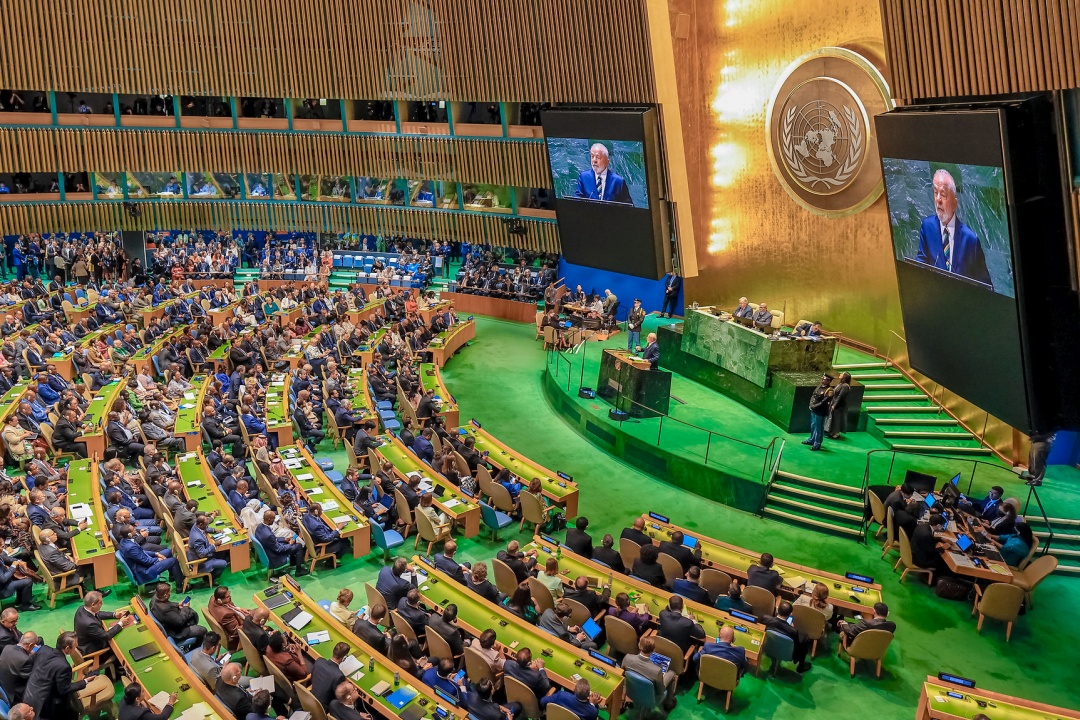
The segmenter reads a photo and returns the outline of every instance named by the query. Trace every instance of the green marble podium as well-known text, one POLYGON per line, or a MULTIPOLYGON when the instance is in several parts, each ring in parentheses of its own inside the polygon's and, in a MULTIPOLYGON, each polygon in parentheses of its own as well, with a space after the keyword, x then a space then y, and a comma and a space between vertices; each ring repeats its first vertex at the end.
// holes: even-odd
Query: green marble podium
POLYGON ((730 321, 725 321, 711 312, 712 308, 686 309, 681 349, 685 352, 717 366, 763 388, 767 387, 772 372, 822 373, 831 369, 837 341, 833 336, 816 341, 793 339, 787 340, 773 339, 758 331, 730 321))

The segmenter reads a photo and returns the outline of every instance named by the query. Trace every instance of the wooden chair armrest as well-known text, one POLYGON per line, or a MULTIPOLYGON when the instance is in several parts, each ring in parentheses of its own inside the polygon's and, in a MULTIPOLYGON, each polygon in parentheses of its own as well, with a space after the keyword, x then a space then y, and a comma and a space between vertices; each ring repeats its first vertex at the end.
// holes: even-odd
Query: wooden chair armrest
POLYGON ((601 619, 605 617, 608 611, 607 608, 602 608, 593 618, 593 620, 599 623, 601 619))
POLYGON ((207 561, 209 558, 199 558, 195 560, 189 560, 188 562, 193 568, 207 561))
POLYGON ((60 573, 52 573, 52 577, 56 579, 65 578, 77 572, 78 568, 74 568, 74 569, 60 573))
POLYGON ((73 666, 72 670, 78 678, 81 673, 89 668, 94 664, 93 661, 85 661, 77 665, 73 666))

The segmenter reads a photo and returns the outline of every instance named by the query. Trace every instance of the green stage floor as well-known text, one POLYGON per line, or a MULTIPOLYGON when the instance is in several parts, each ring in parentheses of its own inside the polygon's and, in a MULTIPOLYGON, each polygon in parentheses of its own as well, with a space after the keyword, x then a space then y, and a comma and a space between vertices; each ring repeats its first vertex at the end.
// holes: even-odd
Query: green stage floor
MULTIPOLYGON (((898 625, 897 638, 886 656, 882 679, 875 679, 870 666, 861 666, 855 679, 848 678, 846 663, 835 658, 835 644, 831 639, 815 659, 813 670, 800 678, 788 670, 776 678, 744 677, 733 699, 730 717, 835 719, 860 716, 883 720, 912 720, 924 676, 946 670, 976 679, 980 687, 1080 710, 1080 689, 1066 680, 1069 667, 1074 667, 1080 631, 1070 619, 1074 609, 1067 593, 1077 587, 1075 579, 1052 575, 1037 592, 1037 608, 1020 619, 1007 645, 1001 624, 988 620, 981 635, 976 635, 968 603, 938 600, 917 578, 900 585, 875 547, 763 519, 679 490, 595 448, 560 419, 545 401, 542 383, 546 355, 530 326, 478 317, 477 339, 450 361, 443 373, 447 384, 459 402, 463 420, 474 417, 507 445, 548 467, 570 473, 581 486, 581 513, 589 518, 596 541, 606 532, 616 534, 643 510, 655 510, 672 517, 673 521, 729 542, 774 553, 778 557, 836 572, 853 571, 878 577, 898 625)), ((355 560, 349 556, 338 570, 320 569, 300 582, 313 597, 332 599, 343 586, 360 592, 363 582, 372 581, 382 564, 374 558, 355 560)), ((732 405, 709 405, 712 410, 697 415, 704 426, 772 437, 777 429, 732 405)), ((70 628, 77 601, 69 600, 55 610, 23 614, 19 627, 42 633, 51 644, 60 628, 70 628)), ((724 717, 719 696, 711 693, 700 706, 693 698, 695 688, 682 684, 673 720, 724 717)), ((851 474, 864 463, 849 446, 868 441, 852 439, 838 449, 812 456, 815 471, 851 474)), ((249 606, 252 593, 265 587, 265 575, 254 571, 224 576, 239 604, 249 606)), ((460 543, 463 560, 491 559, 501 545, 478 538, 460 543)), ((689 402, 675 411, 677 417, 705 398, 680 382, 673 392, 689 402)), ((131 588, 121 582, 105 607, 118 607, 131 588)), ((347 465, 344 450, 320 452, 333 458, 339 469, 347 465)), ((202 589, 191 593, 196 607, 204 606, 210 593, 202 589)), ((402 551, 412 552, 411 537, 402 551)), ((504 540, 517 534, 503 531, 504 540)), ((623 334, 611 342, 626 342, 623 334)))

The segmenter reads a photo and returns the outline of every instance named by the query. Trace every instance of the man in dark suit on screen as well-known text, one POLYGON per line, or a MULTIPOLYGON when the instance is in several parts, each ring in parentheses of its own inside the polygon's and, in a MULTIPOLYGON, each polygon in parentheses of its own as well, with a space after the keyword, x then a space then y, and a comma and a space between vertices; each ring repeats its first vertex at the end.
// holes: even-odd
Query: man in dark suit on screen
POLYGON ((924 219, 921 226, 919 247, 914 260, 990 285, 991 281, 987 268, 985 257, 978 238, 973 230, 955 217, 958 204, 955 181, 948 171, 940 169, 934 174, 933 183, 935 206, 935 214, 924 219))
POLYGON ((594 143, 590 149, 590 160, 591 170, 584 171, 579 176, 577 189, 574 196, 581 198, 628 204, 632 204, 632 200, 625 180, 610 169, 610 156, 608 148, 603 143, 594 143))

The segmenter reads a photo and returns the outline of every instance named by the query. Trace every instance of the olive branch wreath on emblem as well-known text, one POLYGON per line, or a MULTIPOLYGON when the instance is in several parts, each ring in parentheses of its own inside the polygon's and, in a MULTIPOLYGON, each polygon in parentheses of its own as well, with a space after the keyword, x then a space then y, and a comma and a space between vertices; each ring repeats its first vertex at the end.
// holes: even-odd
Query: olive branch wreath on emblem
POLYGON ((797 106, 789 108, 785 115, 781 140, 781 153, 793 176, 810 189, 819 182, 829 187, 839 187, 844 185, 858 168, 863 150, 863 133, 854 110, 844 105, 842 112, 849 132, 850 152, 834 177, 818 177, 807 172, 794 148, 793 137, 794 125, 798 110, 797 106))

